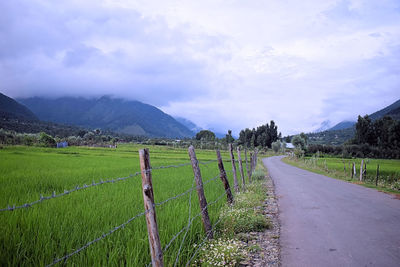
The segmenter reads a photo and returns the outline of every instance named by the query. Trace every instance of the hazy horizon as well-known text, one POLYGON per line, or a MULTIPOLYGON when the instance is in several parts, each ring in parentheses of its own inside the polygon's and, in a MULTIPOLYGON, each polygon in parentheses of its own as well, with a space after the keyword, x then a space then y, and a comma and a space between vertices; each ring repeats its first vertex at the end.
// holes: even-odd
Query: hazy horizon
POLYGON ((327 121, 333 125, 344 120, 356 120, 357 115, 371 114, 400 99, 400 3, 396 1, 364 1, 360 0, 338 1, 260 1, 204 1, 200 2, 162 1, 67 1, 59 2, 35 1, 2 1, 0 5, 3 14, 0 20, 0 91, 13 98, 38 96, 55 98, 64 96, 99 97, 105 95, 152 104, 170 115, 186 118, 201 127, 221 132, 231 128, 236 136, 241 129, 256 127, 274 120, 283 135, 314 131, 327 121))

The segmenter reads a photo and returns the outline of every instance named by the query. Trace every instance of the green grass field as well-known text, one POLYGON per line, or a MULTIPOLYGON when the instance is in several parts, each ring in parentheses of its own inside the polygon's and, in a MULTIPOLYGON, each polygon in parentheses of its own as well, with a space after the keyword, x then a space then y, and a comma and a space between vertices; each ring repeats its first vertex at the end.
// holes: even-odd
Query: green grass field
MULTIPOLYGON (((141 175, 114 183, 109 183, 73 192, 65 196, 44 201, 29 208, 0 212, 0 266, 41 266, 49 264, 54 260, 74 251, 136 215, 144 211, 141 184, 141 175)), ((39 199, 40 195, 49 196, 54 192, 58 194, 75 187, 113 178, 125 177, 140 170, 138 152, 142 147, 131 145, 121 145, 116 149, 102 148, 72 147, 61 149, 15 146, 7 146, 0 150, 0 209, 12 205, 19 205, 39 199)), ((140 216, 123 228, 68 259, 66 265, 89 266, 140 266, 147 265, 150 261, 147 232, 144 216, 140 216)), ((190 205, 192 216, 200 212, 197 195, 195 191, 180 198, 156 207, 161 243, 164 248, 171 238, 187 224, 190 205), (188 204, 192 194, 192 205, 188 204)), ((157 203, 184 192, 194 185, 192 167, 190 165, 178 168, 160 169, 152 171, 155 202, 157 203)), ((150 159, 152 167, 190 162, 187 150, 164 147, 150 147, 150 159)), ((200 216, 194 222, 186 237, 178 266, 187 262, 194 250, 194 244, 204 237, 200 216)), ((208 203, 214 201, 225 192, 219 178, 205 185, 204 189, 208 203)), ((164 254, 164 261, 167 267, 174 264, 183 236, 181 234, 164 254)), ((203 181, 215 177, 219 174, 217 162, 206 165, 200 165, 203 181)), ((208 208, 212 223, 216 221, 220 209, 226 200, 225 196, 208 208)), ((215 151, 205 150, 196 150, 198 159, 203 162, 216 159, 215 151)), ((232 170, 231 163, 225 162, 225 170, 232 170)), ((229 160, 228 154, 223 151, 222 156, 224 160, 229 160)), ((231 187, 233 187, 232 174, 228 172, 231 187)))
POLYGON ((361 161, 364 160, 367 166, 366 174, 363 185, 374 188, 376 176, 377 166, 379 163, 379 171, 378 188, 384 189, 385 191, 392 192, 400 192, 400 160, 376 159, 346 159, 329 157, 323 158, 307 157, 302 161, 296 161, 285 159, 285 162, 292 163, 290 164, 323 174, 337 178, 355 182, 359 181, 361 161), (352 163, 355 163, 356 169, 356 175, 351 180, 352 163))

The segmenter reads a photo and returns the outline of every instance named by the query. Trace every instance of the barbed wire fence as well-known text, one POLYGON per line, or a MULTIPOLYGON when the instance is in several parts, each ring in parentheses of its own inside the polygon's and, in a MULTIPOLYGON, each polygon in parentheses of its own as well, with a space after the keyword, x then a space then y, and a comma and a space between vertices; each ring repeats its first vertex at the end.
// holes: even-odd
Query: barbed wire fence
MULTIPOLYGON (((228 172, 232 173, 236 177, 236 169, 229 170, 225 170, 223 166, 223 162, 229 162, 242 164, 241 160, 235 160, 232 155, 230 161, 227 160, 223 161, 220 157, 219 151, 217 149, 217 160, 213 160, 202 162, 197 160, 193 147, 191 146, 188 151, 192 162, 164 166, 150 167, 148 149, 140 150, 140 155, 141 171, 136 172, 125 177, 111 178, 105 180, 101 179, 97 182, 94 181, 90 184, 77 185, 75 188, 70 189, 58 194, 55 192, 48 196, 40 195, 39 199, 34 201, 25 203, 21 205, 15 205, 0 209, 0 212, 13 211, 20 209, 26 209, 45 201, 65 196, 77 191, 106 184, 112 184, 130 179, 142 175, 143 198, 146 204, 146 196, 150 196, 149 200, 151 204, 147 209, 133 216, 128 220, 104 233, 100 236, 88 242, 82 246, 63 256, 55 259, 45 266, 52 266, 61 263, 66 263, 69 258, 83 251, 95 243, 106 238, 115 232, 124 228, 133 221, 143 216, 146 216, 149 237, 154 236, 159 237, 157 225, 153 226, 149 225, 149 218, 155 220, 155 208, 162 206, 169 202, 183 197, 189 194, 189 204, 187 224, 182 227, 178 232, 173 235, 164 248, 161 248, 160 241, 155 239, 155 243, 149 238, 151 256, 152 260, 147 266, 163 266, 163 256, 178 237, 184 233, 174 262, 174 266, 178 266, 181 253, 189 230, 195 220, 201 216, 204 228, 205 236, 196 248, 196 250, 186 263, 186 267, 193 261, 199 250, 207 240, 212 238, 213 230, 220 221, 220 218, 212 225, 205 225, 210 224, 210 220, 208 216, 208 208, 221 200, 226 194, 228 203, 232 204, 233 198, 226 174, 228 172), (154 202, 154 198, 151 177, 152 171, 173 168, 180 168, 192 165, 194 176, 192 185, 188 190, 157 203, 154 202), (223 193, 211 202, 207 203, 205 199, 203 187, 208 184, 218 179, 221 179, 225 187, 223 193), (202 182, 199 165, 206 166, 218 162, 219 170, 218 174, 202 182), (199 198, 200 212, 192 216, 192 192, 196 190, 199 198), (159 247, 155 249, 159 251, 158 255, 154 255, 154 245, 159 247)), ((251 165, 251 173, 255 166, 251 165)))

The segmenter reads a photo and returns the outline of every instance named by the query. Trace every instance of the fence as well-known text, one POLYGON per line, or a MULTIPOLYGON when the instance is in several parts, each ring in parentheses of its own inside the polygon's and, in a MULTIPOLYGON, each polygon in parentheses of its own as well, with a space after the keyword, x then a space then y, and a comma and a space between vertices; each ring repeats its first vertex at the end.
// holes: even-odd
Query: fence
MULTIPOLYGON (((213 233, 217 225, 220 221, 218 220, 212 225, 208 213, 208 208, 221 200, 225 196, 228 204, 234 204, 234 196, 231 191, 231 187, 227 178, 227 172, 232 172, 234 179, 235 193, 245 189, 245 178, 243 169, 240 148, 237 149, 238 160, 236 161, 234 157, 232 145, 229 145, 230 161, 232 164, 232 171, 225 170, 222 158, 219 150, 216 150, 216 160, 204 162, 198 161, 196 155, 194 147, 190 146, 188 150, 189 153, 190 163, 185 163, 174 165, 151 167, 150 162, 150 153, 148 149, 139 150, 140 168, 141 170, 125 177, 116 178, 80 186, 67 190, 62 193, 56 194, 56 192, 48 196, 41 195, 38 200, 17 206, 15 205, 0 209, 0 212, 10 212, 20 209, 27 209, 46 201, 65 196, 77 191, 106 184, 111 184, 126 180, 141 175, 142 181, 142 189, 144 204, 144 211, 133 216, 123 223, 113 228, 71 252, 50 262, 47 266, 51 266, 60 263, 66 263, 68 259, 83 251, 95 243, 100 241, 106 238, 115 232, 123 229, 130 223, 140 217, 145 216, 146 220, 150 250, 151 262, 147 265, 159 266, 163 266, 163 256, 173 243, 179 236, 183 235, 175 261, 174 266, 178 265, 180 255, 188 232, 196 219, 201 217, 203 227, 205 235, 190 258, 185 265, 187 266, 191 264, 200 249, 208 239, 213 238, 213 233), (181 193, 166 199, 158 203, 154 202, 154 194, 152 180, 152 171, 160 169, 179 168, 190 165, 192 166, 194 177, 192 187, 181 193), (180 198, 189 194, 189 214, 186 225, 175 234, 168 242, 166 246, 162 249, 159 235, 157 221, 156 208, 176 199, 180 198), (204 185, 205 185, 218 179, 219 176, 224 190, 213 202, 207 202, 204 192, 204 185), (214 163, 218 163, 219 174, 203 182, 200 166, 208 165, 214 163), (192 208, 192 192, 196 190, 199 201, 200 212, 192 216, 191 212, 192 208), (242 184, 240 189, 237 178, 236 167, 236 163, 239 165, 240 175, 242 184)), ((258 151, 250 152, 250 168, 248 168, 247 153, 245 149, 245 161, 248 172, 248 180, 251 181, 251 174, 256 165, 258 151)))

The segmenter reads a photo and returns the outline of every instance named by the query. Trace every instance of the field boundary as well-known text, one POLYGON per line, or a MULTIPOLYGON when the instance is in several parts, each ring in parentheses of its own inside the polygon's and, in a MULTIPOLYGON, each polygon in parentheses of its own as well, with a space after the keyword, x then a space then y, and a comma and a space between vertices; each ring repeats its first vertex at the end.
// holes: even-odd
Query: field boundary
MULTIPOLYGON (((177 266, 181 250, 187 234, 194 221, 201 216, 204 230, 205 236, 185 266, 189 266, 199 250, 207 239, 211 239, 213 231, 219 222, 219 219, 211 225, 209 218, 207 226, 208 207, 218 202, 226 195, 228 204, 232 204, 234 199, 226 174, 229 172, 233 173, 235 188, 235 192, 244 191, 246 181, 244 176, 240 149, 237 150, 239 160, 234 159, 232 146, 229 146, 231 154, 231 159, 224 162, 232 162, 232 170, 225 171, 219 150, 216 150, 217 159, 203 162, 197 160, 193 146, 189 147, 189 155, 191 162, 164 166, 151 167, 149 162, 150 154, 148 149, 139 150, 139 155, 141 170, 124 177, 101 179, 97 182, 94 181, 90 184, 79 185, 75 187, 58 194, 54 191, 51 195, 46 196, 40 195, 39 199, 19 205, 9 205, 5 208, 1 208, 0 212, 11 212, 21 209, 28 209, 46 201, 65 196, 78 191, 82 192, 86 189, 106 184, 113 184, 142 175, 142 186, 145 208, 143 212, 136 214, 123 223, 105 232, 100 236, 90 241, 73 251, 55 259, 45 266, 52 266, 59 263, 65 264, 69 258, 83 251, 92 245, 106 238, 115 232, 123 229, 130 223, 140 217, 146 216, 151 256, 152 262, 146 266, 163 266, 163 255, 171 245, 180 235, 184 234, 175 262, 174 266, 177 266), (181 193, 170 197, 155 204, 151 179, 152 170, 160 170, 172 168, 180 168, 188 165, 192 165, 194 177, 192 187, 181 193), (161 249, 156 218, 156 208, 176 199, 180 198, 189 194, 189 214, 186 225, 179 230, 166 244, 164 248, 161 249), (218 179, 218 176, 221 179, 224 190, 216 199, 208 203, 204 195, 204 190, 203 186, 218 179), (207 179, 203 182, 199 166, 209 165, 218 162, 219 174, 207 179), (196 190, 198 194, 200 207, 200 212, 194 215, 191 214, 192 202, 192 193, 196 190), (239 164, 239 174, 236 173, 235 164, 239 164), (237 175, 241 177, 241 186, 239 186, 237 175), (190 152, 192 150, 194 157, 190 152), (202 197, 200 191, 203 191, 202 197), (152 225, 149 221, 153 221, 152 225)), ((251 174, 256 166, 258 150, 255 150, 250 156, 250 167, 248 181, 251 182, 251 174)), ((247 155, 247 150, 245 150, 245 156, 246 166, 248 166, 247 155)))

